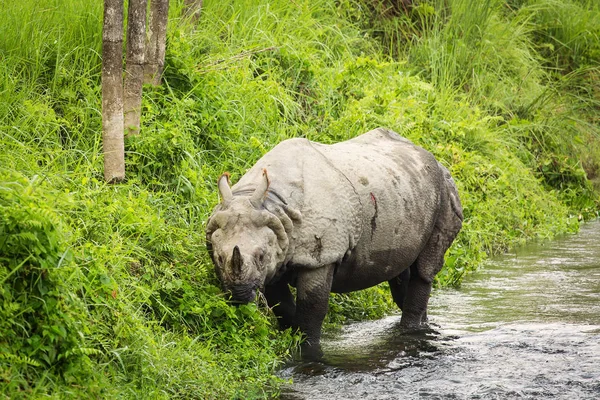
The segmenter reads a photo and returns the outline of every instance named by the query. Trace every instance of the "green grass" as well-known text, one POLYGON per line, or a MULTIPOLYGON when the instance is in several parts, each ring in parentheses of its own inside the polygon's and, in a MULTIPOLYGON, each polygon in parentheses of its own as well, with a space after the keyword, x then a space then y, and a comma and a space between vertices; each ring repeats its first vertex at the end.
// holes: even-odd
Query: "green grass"
MULTIPOLYGON (((24 1, 5 4, 0 13, 0 283, 0 396, 7 398, 267 398, 275 395, 282 381, 275 374, 279 365, 297 347, 299 336, 277 331, 271 314, 262 306, 229 307, 221 294, 204 245, 204 224, 217 200, 215 181, 222 171, 231 171, 235 180, 263 154, 283 139, 300 136, 327 143, 345 140, 381 125, 392 128, 430 151, 451 170, 459 188, 465 212, 464 228, 446 258, 446 265, 436 281, 439 286, 456 285, 485 258, 527 240, 545 239, 578 229, 579 221, 596 217, 600 208, 593 182, 600 174, 600 146, 598 138, 599 65, 597 4, 592 1, 483 1, 475 7, 467 0, 421 1, 412 11, 394 10, 388 0, 207 1, 195 28, 180 18, 182 2, 171 2, 164 86, 144 90, 141 136, 126 140, 127 182, 113 186, 102 183, 100 90, 102 1, 24 1)), ((359 293, 332 296, 328 323, 379 317, 395 308, 384 285, 359 293)))

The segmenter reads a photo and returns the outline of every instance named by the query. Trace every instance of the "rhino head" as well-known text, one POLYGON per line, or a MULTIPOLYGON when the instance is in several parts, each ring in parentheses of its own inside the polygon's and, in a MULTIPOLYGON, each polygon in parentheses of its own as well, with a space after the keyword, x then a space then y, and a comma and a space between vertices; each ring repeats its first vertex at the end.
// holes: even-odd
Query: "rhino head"
POLYGON ((208 221, 206 231, 207 244, 218 277, 225 291, 229 293, 233 301, 239 303, 247 303, 254 300, 257 289, 263 290, 264 286, 276 273, 285 258, 289 240, 283 225, 279 218, 265 208, 264 202, 268 193, 270 183, 267 172, 263 170, 261 180, 251 196, 233 196, 229 181, 229 174, 225 173, 218 180, 218 186, 221 202, 215 209, 208 221))

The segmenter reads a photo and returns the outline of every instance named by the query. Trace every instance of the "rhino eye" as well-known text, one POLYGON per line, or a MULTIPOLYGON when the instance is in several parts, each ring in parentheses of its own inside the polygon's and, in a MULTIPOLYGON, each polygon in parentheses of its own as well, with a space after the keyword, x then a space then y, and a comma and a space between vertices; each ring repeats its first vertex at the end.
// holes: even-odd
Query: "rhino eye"
POLYGON ((221 267, 223 264, 223 256, 219 255, 218 258, 218 262, 221 267))
POLYGON ((256 259, 259 264, 262 264, 264 261, 265 255, 264 251, 261 250, 256 253, 255 254, 256 259))

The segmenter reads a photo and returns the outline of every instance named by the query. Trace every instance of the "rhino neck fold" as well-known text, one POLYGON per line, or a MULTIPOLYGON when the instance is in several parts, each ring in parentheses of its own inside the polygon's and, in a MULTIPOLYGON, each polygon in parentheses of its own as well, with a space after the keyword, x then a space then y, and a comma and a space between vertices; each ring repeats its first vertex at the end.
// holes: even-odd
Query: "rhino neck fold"
MULTIPOLYGON (((284 235, 287 237, 287 246, 280 246, 284 254, 281 261, 277 266, 276 270, 267 277, 267 282, 272 279, 276 279, 283 274, 286 265, 289 261, 294 253, 294 246, 293 235, 295 226, 301 224, 302 220, 301 213, 296 209, 290 206, 283 195, 272 185, 269 189, 261 208, 273 215, 281 224, 283 228, 283 232, 275 232, 280 240, 280 244, 285 241, 279 236, 284 235)), ((238 197, 249 197, 254 193, 255 187, 245 184, 242 188, 236 188, 233 192, 233 196, 238 197)))

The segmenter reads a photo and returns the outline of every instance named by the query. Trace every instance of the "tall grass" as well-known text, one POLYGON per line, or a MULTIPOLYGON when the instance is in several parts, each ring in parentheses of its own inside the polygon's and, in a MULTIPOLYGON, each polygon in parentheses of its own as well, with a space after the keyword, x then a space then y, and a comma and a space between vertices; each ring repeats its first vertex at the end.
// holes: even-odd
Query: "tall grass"
POLYGON ((379 9, 371 9, 371 30, 382 37, 394 58, 407 59, 411 69, 434 85, 439 94, 452 100, 462 95, 489 114, 498 117, 500 131, 496 135, 510 146, 520 148, 518 152, 522 161, 540 177, 549 188, 559 189, 560 195, 575 210, 586 209, 593 215, 598 201, 587 178, 595 179, 599 171, 597 114, 598 106, 598 76, 600 61, 598 49, 598 4, 586 1, 578 2, 545 0, 510 2, 494 0, 473 3, 465 0, 439 1, 421 1, 411 11, 391 18, 405 22, 391 28, 388 16, 379 9), (410 26, 409 35, 389 34, 399 27, 410 26))
MULTIPOLYGON (((597 196, 586 178, 600 160, 597 142, 597 71, 592 42, 562 47, 564 54, 554 60, 545 53, 551 43, 565 42, 539 9, 552 2, 514 2, 422 1, 411 12, 387 7, 388 1, 206 1, 197 27, 181 17, 182 1, 171 2, 164 86, 144 89, 141 136, 127 139, 127 183, 109 187, 102 182, 100 92, 101 1, 24 1, 4 4, 0 14, 0 264, 0 389, 3 397, 202 398, 265 398, 275 395, 282 381, 274 374, 281 361, 293 351, 300 338, 290 332, 278 332, 267 309, 254 305, 232 308, 223 299, 204 246, 204 222, 217 200, 215 178, 226 169, 236 178, 281 139, 300 136, 328 143, 347 139, 381 125, 394 129, 434 153, 452 171, 460 190, 466 217, 463 231, 447 255, 446 266, 437 279, 440 286, 455 285, 485 257, 527 239, 544 238, 577 230, 579 213, 587 219, 598 212, 597 196)), ((332 297, 330 322, 376 317, 394 309, 384 286, 355 294, 332 297)), ((564 3, 584 16, 586 31, 594 31, 594 3, 564 3)))
POLYGON ((544 57, 544 61, 549 66, 563 72, 569 72, 583 66, 597 66, 600 58, 600 3, 590 0, 577 1, 534 0, 523 3, 518 12, 530 19, 535 36, 536 46, 544 57))

